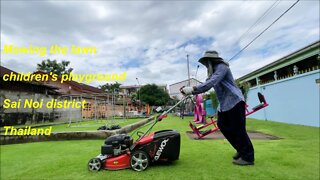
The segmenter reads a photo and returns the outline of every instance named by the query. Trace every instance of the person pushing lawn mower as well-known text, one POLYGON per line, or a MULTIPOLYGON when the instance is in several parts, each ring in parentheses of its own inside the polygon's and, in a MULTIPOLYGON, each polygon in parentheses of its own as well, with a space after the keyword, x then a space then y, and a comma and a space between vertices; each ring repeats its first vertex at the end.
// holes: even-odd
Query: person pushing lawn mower
POLYGON ((233 147, 237 151, 233 157, 233 163, 237 165, 254 165, 254 149, 250 139, 246 131, 246 127, 245 106, 244 97, 241 91, 237 86, 235 82, 229 67, 229 64, 220 57, 216 51, 206 51, 203 57, 199 59, 199 62, 207 67, 208 78, 205 82, 197 86, 191 87, 181 87, 180 91, 185 95, 193 94, 194 95, 202 93, 207 91, 213 87, 216 93, 219 102, 218 113, 218 120, 217 124, 220 130, 225 137, 233 147))

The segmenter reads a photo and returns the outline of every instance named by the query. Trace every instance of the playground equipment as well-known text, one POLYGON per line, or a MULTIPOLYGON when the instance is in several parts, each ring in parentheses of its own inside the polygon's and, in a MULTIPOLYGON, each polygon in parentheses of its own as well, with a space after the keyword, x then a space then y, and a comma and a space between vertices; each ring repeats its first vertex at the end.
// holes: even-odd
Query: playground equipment
MULTIPOLYGON (((196 139, 201 139, 207 135, 213 133, 218 130, 219 130, 219 127, 217 125, 217 119, 214 119, 214 118, 216 114, 214 115, 209 117, 210 121, 209 123, 207 120, 207 123, 203 125, 197 127, 191 122, 190 121, 189 125, 192 130, 197 136, 198 138, 196 139), (212 125, 213 125, 213 128, 208 130, 202 131, 200 130, 212 125)), ((264 108, 268 106, 269 105, 266 101, 264 96, 259 92, 258 95, 258 99, 259 97, 260 104, 259 104, 251 109, 252 110, 248 110, 248 105, 246 105, 246 116, 247 116, 264 108)))
POLYGON ((197 94, 199 95, 195 95, 195 99, 196 101, 194 109, 194 123, 199 124, 206 124, 205 118, 206 112, 204 109, 203 103, 203 99, 201 94, 197 94))
POLYGON ((74 95, 72 94, 61 96, 61 98, 66 99, 72 101, 72 100, 81 101, 79 102, 85 101, 84 108, 77 108, 59 109, 59 117, 64 117, 64 119, 68 120, 68 127, 79 127, 96 126, 95 124, 85 125, 87 123, 82 123, 88 120, 94 120, 98 123, 102 122, 99 120, 108 120, 106 125, 111 126, 115 125, 119 123, 119 119, 115 120, 116 115, 123 118, 120 120, 125 120, 127 117, 127 112, 129 108, 128 103, 126 96, 118 94, 114 92, 112 93, 98 93, 74 95))

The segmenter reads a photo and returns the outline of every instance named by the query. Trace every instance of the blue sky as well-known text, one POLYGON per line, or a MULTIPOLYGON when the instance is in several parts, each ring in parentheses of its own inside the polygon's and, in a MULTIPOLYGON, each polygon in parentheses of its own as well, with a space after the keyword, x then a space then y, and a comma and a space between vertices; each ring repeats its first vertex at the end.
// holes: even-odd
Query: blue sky
MULTIPOLYGON (((170 84, 187 79, 186 55, 189 54, 191 77, 195 76, 198 63, 197 61, 206 50, 216 50, 227 61, 296 1, 279 1, 278 5, 249 33, 240 42, 236 41, 275 1, 130 1, 28 1, 1 1, 1 50, 5 44, 13 44, 17 46, 24 46, 35 45, 48 47, 54 44, 70 47, 74 45, 81 46, 96 46, 98 53, 94 55, 49 55, 42 57, 35 55, 9 55, 1 54, 1 65, 18 72, 32 72, 36 70, 36 64, 47 58, 70 61, 75 73, 118 73, 127 72, 127 80, 121 83, 125 85, 137 85, 136 77, 143 84, 151 83, 170 84)), ((242 53, 230 62, 231 70, 236 78, 262 67, 290 53, 319 40, 319 1, 300 1, 297 5, 267 31, 242 53)), ((200 66, 197 77, 201 81, 206 79, 206 71, 204 67, 200 66)), ((90 85, 98 86, 103 82, 94 82, 90 85)))

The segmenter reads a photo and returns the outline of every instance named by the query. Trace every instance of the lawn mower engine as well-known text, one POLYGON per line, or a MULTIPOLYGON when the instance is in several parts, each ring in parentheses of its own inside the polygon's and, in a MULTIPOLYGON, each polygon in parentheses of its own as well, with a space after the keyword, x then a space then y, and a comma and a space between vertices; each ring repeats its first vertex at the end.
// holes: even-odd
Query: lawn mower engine
POLYGON ((125 134, 121 134, 117 135, 114 135, 109 137, 105 140, 105 144, 101 146, 101 154, 109 156, 117 156, 122 154, 126 152, 129 147, 133 144, 133 139, 129 136, 125 134))
POLYGON ((136 171, 142 171, 146 169, 151 163, 173 161, 179 159, 180 149, 180 135, 177 131, 173 130, 163 130, 148 135, 133 143, 133 139, 128 135, 124 134, 120 134, 111 136, 106 139, 104 145, 101 146, 101 154, 94 158, 89 161, 88 165, 89 171, 99 171, 100 169, 115 170, 123 169, 132 167, 131 168, 136 171))

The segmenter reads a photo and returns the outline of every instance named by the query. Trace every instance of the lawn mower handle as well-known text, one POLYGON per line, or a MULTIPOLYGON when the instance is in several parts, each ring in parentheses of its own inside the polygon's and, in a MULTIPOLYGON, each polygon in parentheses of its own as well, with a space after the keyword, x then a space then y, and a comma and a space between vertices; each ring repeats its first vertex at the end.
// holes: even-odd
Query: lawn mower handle
POLYGON ((161 115, 157 117, 157 121, 155 121, 155 123, 158 121, 161 121, 162 118, 160 117, 164 117, 166 115, 176 107, 182 102, 187 99, 190 98, 191 98, 192 95, 188 95, 186 96, 185 96, 178 102, 176 104, 166 111, 164 111, 161 115))
MULTIPOLYGON (((176 107, 182 102, 187 99, 192 97, 192 95, 189 95, 185 96, 178 102, 176 104, 166 111, 165 111, 160 115, 157 117, 156 117, 154 122, 143 135, 139 137, 139 138, 136 142, 140 141, 144 136, 148 134, 153 127, 157 122, 162 120, 166 115, 176 107)), ((135 146, 134 144, 130 149, 132 150, 135 146)))

